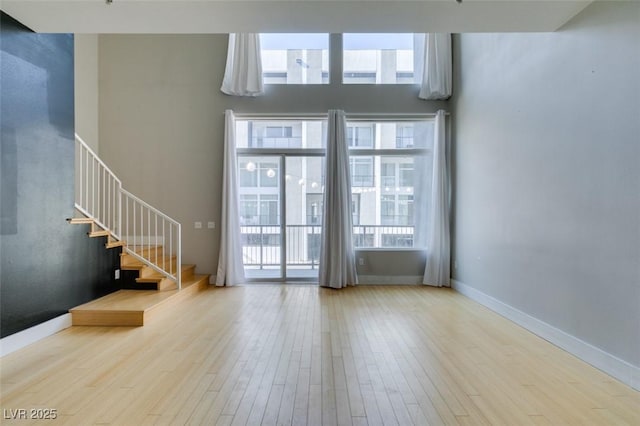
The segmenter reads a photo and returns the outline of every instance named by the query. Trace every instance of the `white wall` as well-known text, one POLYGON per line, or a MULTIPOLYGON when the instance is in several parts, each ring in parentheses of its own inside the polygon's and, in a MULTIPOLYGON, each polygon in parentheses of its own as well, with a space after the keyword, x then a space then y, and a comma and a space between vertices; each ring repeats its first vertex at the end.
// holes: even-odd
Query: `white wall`
POLYGON ((75 126, 76 132, 94 151, 98 152, 99 146, 98 111, 98 35, 94 34, 76 34, 74 37, 74 42, 75 106, 75 126))
POLYGON ((455 122, 455 186, 454 243, 455 279, 635 366, 640 366, 640 77, 640 2, 595 2, 555 34, 469 34, 455 38, 456 95, 453 102, 455 122))

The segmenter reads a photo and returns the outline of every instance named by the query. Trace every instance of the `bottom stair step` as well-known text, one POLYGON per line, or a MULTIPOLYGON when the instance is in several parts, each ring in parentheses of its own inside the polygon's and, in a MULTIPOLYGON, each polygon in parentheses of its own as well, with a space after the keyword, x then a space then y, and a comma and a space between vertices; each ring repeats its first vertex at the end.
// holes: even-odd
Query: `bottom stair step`
POLYGON ((209 275, 195 275, 191 280, 184 282, 182 290, 157 291, 149 290, 120 290, 69 310, 72 316, 72 326, 142 326, 156 313, 166 307, 170 307, 172 303, 194 294, 203 289, 208 287, 209 275))

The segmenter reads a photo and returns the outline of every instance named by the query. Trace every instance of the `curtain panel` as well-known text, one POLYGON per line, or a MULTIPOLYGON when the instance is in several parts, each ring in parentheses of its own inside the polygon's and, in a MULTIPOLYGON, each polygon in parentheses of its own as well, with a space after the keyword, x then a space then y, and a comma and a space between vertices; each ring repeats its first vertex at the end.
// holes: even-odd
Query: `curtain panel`
POLYGON ((235 117, 233 111, 225 110, 225 128, 223 174, 222 208, 220 232, 221 238, 220 242, 218 266, 216 280, 216 286, 229 286, 245 283, 243 260, 243 255, 240 224, 237 170, 237 161, 235 131, 235 117))
POLYGON ((355 256, 352 239, 353 228, 351 207, 352 203, 349 161, 346 133, 346 121, 344 111, 338 110, 330 110, 328 116, 325 186, 322 235, 319 265, 319 284, 326 287, 339 288, 357 284, 357 278, 355 256))
POLYGON ((433 165, 432 188, 427 239, 427 257, 423 283, 429 285, 441 287, 450 287, 450 232, 449 225, 450 203, 450 186, 449 171, 446 150, 445 112, 441 110, 436 114, 433 151, 433 165))
POLYGON ((435 100, 448 99, 452 93, 452 61, 451 34, 447 33, 425 33, 424 52, 424 62, 421 88, 419 94, 419 98, 427 100, 435 100))
POLYGON ((259 33, 231 33, 229 36, 226 66, 221 91, 226 94, 236 96, 244 96, 253 97, 263 95, 263 84, 260 42, 259 33))

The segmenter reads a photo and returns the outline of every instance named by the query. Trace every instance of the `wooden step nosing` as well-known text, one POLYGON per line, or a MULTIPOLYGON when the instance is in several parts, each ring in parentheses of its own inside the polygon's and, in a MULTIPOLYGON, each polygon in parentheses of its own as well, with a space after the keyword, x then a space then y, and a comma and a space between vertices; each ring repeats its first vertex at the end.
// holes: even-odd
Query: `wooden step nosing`
POLYGON ((94 220, 89 218, 67 218, 66 220, 71 224, 93 224, 94 222, 94 220))
POLYGON ((103 230, 101 231, 93 231, 88 233, 88 235, 90 238, 101 237, 109 236, 111 232, 103 230))

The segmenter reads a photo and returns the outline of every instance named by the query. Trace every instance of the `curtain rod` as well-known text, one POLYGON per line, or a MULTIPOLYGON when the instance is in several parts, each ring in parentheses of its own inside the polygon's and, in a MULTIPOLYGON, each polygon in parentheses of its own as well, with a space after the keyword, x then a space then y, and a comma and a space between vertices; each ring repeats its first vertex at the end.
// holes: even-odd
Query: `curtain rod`
POLYGON ((324 119, 327 117, 327 113, 234 113, 236 118, 249 119, 253 118, 258 119, 303 119, 307 118, 310 119, 324 119))
MULTIPOLYGON (((327 117, 327 113, 247 113, 235 113, 236 118, 247 119, 268 119, 272 118, 277 119, 322 119, 327 117)), ((380 117, 419 118, 435 117, 437 113, 357 113, 349 113, 345 112, 346 118, 365 118, 369 117, 373 118, 380 117)), ((445 115, 450 115, 450 113, 445 110, 445 115)))
MULTIPOLYGON (((379 117, 377 116, 386 117, 432 117, 436 116, 437 112, 423 113, 351 113, 345 112, 346 117, 379 117)), ((445 110, 445 115, 450 115, 450 113, 445 110)))

